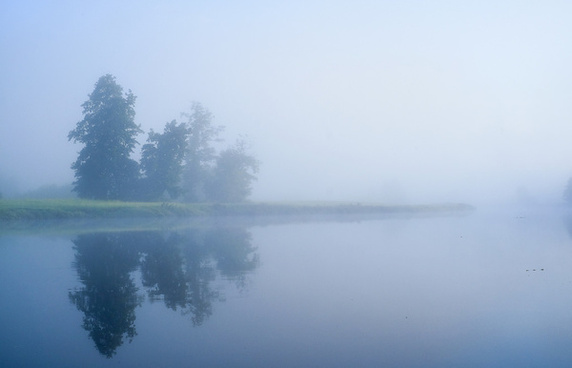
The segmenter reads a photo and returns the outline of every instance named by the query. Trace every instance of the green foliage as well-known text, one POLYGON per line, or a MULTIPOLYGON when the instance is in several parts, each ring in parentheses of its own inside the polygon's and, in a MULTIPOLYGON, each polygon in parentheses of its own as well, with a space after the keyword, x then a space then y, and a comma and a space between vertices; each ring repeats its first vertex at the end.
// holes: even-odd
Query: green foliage
POLYGON ((115 79, 112 75, 108 74, 101 77, 96 84, 93 92, 89 95, 89 99, 82 105, 84 117, 68 135, 69 140, 80 143, 84 145, 72 167, 75 172, 74 190, 80 198, 101 199, 127 199, 132 197, 139 171, 138 164, 129 157, 137 144, 136 137, 141 131, 138 125, 134 123, 135 110, 134 109, 135 97, 130 91, 124 95, 122 87, 116 83, 115 79))
POLYGON ((212 144, 219 141, 218 137, 224 128, 223 126, 216 126, 212 124, 213 115, 199 103, 192 103, 191 113, 183 115, 188 119, 187 124, 190 130, 187 145, 187 152, 185 158, 185 167, 183 173, 183 183, 185 190, 185 200, 189 202, 211 201, 220 202, 241 202, 251 194, 251 183, 256 179, 255 175, 258 171, 259 163, 255 158, 246 152, 246 144, 244 140, 238 141, 235 146, 229 148, 217 154, 212 144))
POLYGON ((234 146, 222 151, 218 157, 208 186, 207 195, 210 200, 217 202, 239 202, 245 200, 251 193, 252 189, 251 184, 256 178, 255 174, 258 172, 259 162, 252 156, 247 153, 245 140, 239 140, 234 146))
POLYGON ((151 201, 184 198, 186 202, 219 201, 242 201, 250 194, 252 182, 258 169, 258 161, 246 153, 244 142, 240 142, 235 146, 227 149, 218 154, 213 146, 224 127, 213 125, 213 115, 199 103, 192 104, 190 113, 181 114, 187 120, 181 124, 174 120, 166 124, 163 133, 149 132, 147 142, 142 148, 140 164, 129 157, 137 144, 136 137, 142 130, 134 123, 135 109, 135 97, 130 91, 125 94, 112 75, 106 74, 99 79, 88 99, 82 106, 84 117, 68 135, 69 140, 84 145, 72 167, 75 172, 73 190, 80 198, 104 200, 140 200, 151 201))
POLYGON ((141 187, 142 192, 144 199, 159 200, 166 191, 172 199, 178 198, 181 193, 180 181, 183 168, 182 164, 187 150, 187 140, 190 131, 185 123, 178 124, 174 119, 171 123, 167 123, 162 134, 151 131, 146 144, 142 148, 141 166, 144 176, 141 187))
POLYGON ((187 150, 185 160, 185 167, 183 175, 183 180, 185 191, 185 200, 189 202, 197 202, 205 199, 205 184, 216 158, 216 151, 212 145, 219 140, 218 136, 225 128, 221 126, 216 126, 212 124, 213 117, 211 113, 199 103, 194 102, 191 107, 191 112, 183 115, 187 120, 186 124, 190 130, 187 145, 187 150))

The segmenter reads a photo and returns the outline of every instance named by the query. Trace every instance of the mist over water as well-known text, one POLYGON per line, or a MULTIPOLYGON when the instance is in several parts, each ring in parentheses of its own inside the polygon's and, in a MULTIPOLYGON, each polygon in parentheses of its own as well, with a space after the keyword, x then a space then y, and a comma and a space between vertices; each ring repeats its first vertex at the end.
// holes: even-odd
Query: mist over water
POLYGON ((149 367, 192 364, 202 366, 268 367, 279 362, 286 366, 392 366, 425 367, 462 366, 569 366, 572 334, 571 292, 572 224, 570 213, 504 211, 479 211, 461 216, 390 217, 383 219, 312 221, 291 219, 267 219, 261 224, 240 222, 229 218, 211 223, 187 220, 187 226, 164 226, 162 230, 120 231, 119 227, 110 232, 84 229, 78 234, 43 235, 41 229, 1 235, 0 240, 0 292, 9 296, 1 300, 0 354, 6 366, 114 366, 121 364, 149 367))
POLYGON ((0 192, 8 197, 47 185, 67 185, 73 181, 71 166, 80 148, 67 141, 67 134, 82 117, 80 108, 100 76, 111 72, 126 90, 131 89, 137 97, 135 122, 145 131, 158 131, 197 100, 215 114, 215 123, 228 127, 224 136, 231 143, 239 134, 246 134, 261 165, 252 200, 338 200, 406 203, 465 202, 476 204, 503 203, 558 203, 572 168, 570 90, 571 49, 567 37, 572 31, 568 17, 571 5, 565 2, 524 3, 517 1, 482 1, 478 3, 365 1, 354 3, 309 1, 281 4, 253 1, 241 2, 192 3, 176 1, 153 3, 103 1, 93 5, 61 2, 21 1, 3 5, 0 14, 0 67, 4 70, 0 85, 0 192))
POLYGON ((457 212, 289 217, 270 216, 80 220, 0 221, 0 361, 6 366, 156 366, 261 367, 351 366, 458 367, 572 366, 569 350, 572 340, 572 214, 561 196, 572 173, 572 89, 571 2, 553 0, 533 2, 510 0, 470 2, 432 1, 288 1, 113 1, 83 2, 24 0, 0 4, 0 198, 68 197, 75 174, 71 167, 82 147, 67 140, 69 134, 83 118, 82 107, 100 77, 111 73, 123 90, 135 94, 135 122, 143 130, 131 158, 140 161, 148 131, 162 132, 165 124, 191 111, 195 101, 214 114, 213 126, 226 126, 215 149, 228 147, 243 135, 260 167, 250 198, 255 201, 335 201, 392 204, 468 203, 477 209, 457 212))

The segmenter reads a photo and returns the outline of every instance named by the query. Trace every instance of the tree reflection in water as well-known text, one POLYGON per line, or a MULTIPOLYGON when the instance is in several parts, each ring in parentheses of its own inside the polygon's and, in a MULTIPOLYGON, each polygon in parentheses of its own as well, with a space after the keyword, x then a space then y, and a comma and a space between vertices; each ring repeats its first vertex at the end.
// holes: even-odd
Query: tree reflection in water
POLYGON ((138 254, 135 248, 129 245, 130 240, 122 234, 95 234, 91 235, 80 235, 74 242, 76 252, 74 265, 77 270, 79 278, 84 287, 79 290, 70 293, 70 299, 84 315, 83 322, 83 328, 87 330, 101 354, 111 357, 114 353, 116 348, 122 344, 124 337, 133 338, 136 333, 134 322, 135 318, 135 307, 139 305, 140 299, 137 295, 137 289, 130 273, 136 269, 138 264, 138 254))
POLYGON ((236 281, 236 286, 243 289, 246 285, 246 275, 257 267, 259 260, 258 256, 255 252, 256 248, 251 245, 251 236, 249 232, 239 228, 227 228, 222 231, 211 230, 206 235, 206 240, 212 253, 213 258, 217 260, 217 268, 223 276, 230 280, 236 281))
POLYGON ((80 235, 74 240, 75 258, 74 264, 83 287, 69 293, 70 301, 84 314, 83 327, 95 343, 99 352, 109 358, 115 354, 117 348, 126 340, 130 341, 136 335, 135 320, 135 309, 145 299, 145 294, 136 287, 133 273, 139 269, 141 273, 141 282, 150 301, 162 300, 166 307, 190 316, 193 326, 201 325, 212 313, 212 302, 221 299, 220 293, 213 289, 212 283, 220 275, 233 282, 239 288, 245 288, 246 275, 258 266, 258 257, 251 243, 250 233, 242 228, 189 229, 183 232, 139 232, 103 233, 80 235))

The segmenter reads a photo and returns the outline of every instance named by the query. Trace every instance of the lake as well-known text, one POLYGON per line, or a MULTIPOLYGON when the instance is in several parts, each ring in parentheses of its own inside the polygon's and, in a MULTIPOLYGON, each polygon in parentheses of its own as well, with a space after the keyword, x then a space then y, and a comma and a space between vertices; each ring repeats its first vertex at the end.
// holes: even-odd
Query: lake
POLYGON ((147 229, 113 226, 106 230, 67 224, 61 232, 44 228, 4 230, 0 238, 0 357, 3 367, 103 367, 112 366, 157 367, 161 366, 232 367, 559 367, 572 366, 572 248, 570 216, 558 210, 477 211, 463 215, 383 218, 310 219, 228 219, 154 224, 147 229))

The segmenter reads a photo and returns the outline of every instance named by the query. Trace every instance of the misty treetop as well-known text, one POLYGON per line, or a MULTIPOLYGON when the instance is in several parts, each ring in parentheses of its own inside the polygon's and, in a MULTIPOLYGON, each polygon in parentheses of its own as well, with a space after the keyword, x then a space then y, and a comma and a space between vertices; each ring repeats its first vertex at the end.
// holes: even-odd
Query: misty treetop
POLYGON ((140 182, 140 194, 148 199, 155 199, 159 198, 166 192, 172 198, 178 198, 182 191, 180 183, 183 168, 182 164, 186 154, 188 137, 190 134, 190 130, 184 123, 178 124, 174 119, 171 123, 167 123, 162 134, 156 133, 152 130, 149 133, 147 142, 142 148, 141 167, 143 176, 140 182))
POLYGON ((134 107, 136 97, 130 91, 124 95, 122 87, 118 85, 112 75, 108 74, 99 78, 88 100, 82 105, 84 117, 68 135, 68 139, 85 145, 79 153, 77 160, 71 165, 75 173, 74 189, 81 198, 100 199, 122 199, 129 198, 135 184, 139 171, 137 162, 129 157, 137 144, 136 136, 142 132, 139 126, 134 123, 135 112, 134 107))
POLYGON ((250 195, 250 182, 256 179, 255 175, 258 171, 259 163, 255 158, 247 154, 247 143, 243 140, 239 140, 233 147, 223 150, 216 159, 216 164, 210 177, 210 184, 207 188, 206 193, 209 198, 215 198, 222 202, 238 202, 250 195))
POLYGON ((251 184, 255 180, 259 161, 247 152, 245 142, 241 139, 233 146, 219 153, 213 147, 224 127, 213 125, 211 113, 199 103, 193 103, 190 112, 181 115, 187 120, 180 123, 174 120, 166 124, 162 133, 150 131, 146 142, 141 149, 141 159, 139 163, 130 157, 138 143, 136 138, 142 131, 134 121, 135 113, 134 105, 136 98, 130 90, 125 94, 113 75, 108 74, 100 77, 88 99, 82 106, 84 117, 68 135, 68 140, 84 144, 71 168, 75 171, 74 191, 83 199, 153 200, 180 199, 192 202, 202 201, 231 202, 244 201, 251 193, 251 184))
POLYGON ((185 200, 189 202, 196 202, 205 200, 208 198, 205 191, 205 187, 212 172, 217 155, 212 143, 220 141, 219 136, 225 127, 213 125, 213 117, 211 113, 200 104, 196 102, 192 104, 190 113, 183 113, 182 116, 187 120, 186 123, 190 130, 187 147, 183 177, 186 189, 184 195, 185 200))

